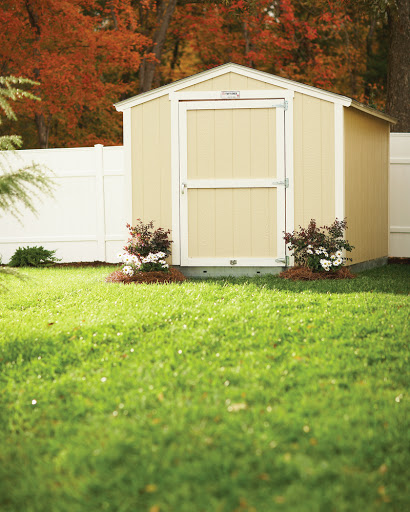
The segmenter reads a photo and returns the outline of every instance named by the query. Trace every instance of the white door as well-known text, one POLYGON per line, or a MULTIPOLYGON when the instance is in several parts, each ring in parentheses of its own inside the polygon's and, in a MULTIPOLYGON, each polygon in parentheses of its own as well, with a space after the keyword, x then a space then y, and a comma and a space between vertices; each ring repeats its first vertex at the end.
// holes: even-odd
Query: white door
POLYGON ((285 258, 285 244, 283 238, 285 227, 285 162, 284 113, 285 101, 278 99, 257 99, 253 100, 179 101, 180 178, 181 248, 181 266, 283 266, 285 258))

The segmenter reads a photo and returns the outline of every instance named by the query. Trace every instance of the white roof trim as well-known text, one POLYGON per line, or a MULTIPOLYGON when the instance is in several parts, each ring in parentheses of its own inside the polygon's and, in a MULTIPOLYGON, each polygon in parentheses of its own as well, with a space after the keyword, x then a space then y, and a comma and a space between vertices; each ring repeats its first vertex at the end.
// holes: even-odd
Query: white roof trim
POLYGON ((397 119, 385 113, 368 106, 362 104, 354 100, 352 100, 351 106, 356 109, 379 118, 383 120, 387 121, 393 124, 397 124, 397 119))
POLYGON ((359 110, 394 124, 398 121, 396 119, 384 113, 341 95, 323 90, 274 75, 236 64, 228 63, 180 80, 153 90, 132 97, 117 103, 114 105, 117 110, 122 112, 128 109, 146 102, 166 95, 171 93, 175 93, 190 86, 212 79, 231 72, 295 92, 297 92, 347 107, 351 106, 359 110))
POLYGON ((222 75, 231 72, 250 78, 265 82, 271 85, 288 89, 317 98, 346 106, 350 106, 352 101, 350 98, 316 88, 263 72, 236 64, 229 63, 197 74, 177 81, 153 90, 149 91, 119 102, 114 105, 117 111, 123 111, 143 103, 185 88, 222 75))

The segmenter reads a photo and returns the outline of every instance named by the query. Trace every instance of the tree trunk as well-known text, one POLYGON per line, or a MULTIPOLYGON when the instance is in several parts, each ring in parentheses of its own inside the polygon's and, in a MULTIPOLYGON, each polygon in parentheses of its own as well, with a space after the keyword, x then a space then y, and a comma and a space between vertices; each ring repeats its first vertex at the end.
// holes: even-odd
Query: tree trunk
POLYGON ((41 149, 47 149, 48 147, 49 131, 49 123, 46 123, 45 119, 43 114, 35 114, 35 120, 37 128, 39 144, 41 149))
POLYGON ((392 131, 397 132, 410 132, 410 21, 410 0, 397 0, 388 8, 389 46, 388 75, 387 78, 387 102, 386 107, 388 114, 398 119, 397 124, 392 127, 392 131))
POLYGON ((159 10, 163 13, 159 20, 159 25, 153 37, 153 44, 149 52, 154 54, 155 60, 144 57, 140 69, 140 77, 139 92, 141 93, 151 90, 157 65, 160 62, 168 28, 175 10, 177 2, 177 0, 168 0, 167 8, 162 2, 163 8, 159 10))

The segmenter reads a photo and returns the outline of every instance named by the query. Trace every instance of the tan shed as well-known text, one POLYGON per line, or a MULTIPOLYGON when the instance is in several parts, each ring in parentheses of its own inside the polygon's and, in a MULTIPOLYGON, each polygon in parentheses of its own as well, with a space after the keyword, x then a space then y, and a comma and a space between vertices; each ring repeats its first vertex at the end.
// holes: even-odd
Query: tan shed
POLYGON ((172 263, 192 275, 216 275, 238 273, 254 274, 281 270, 289 260, 282 233, 306 225, 313 218, 321 225, 347 217, 348 227, 346 237, 356 248, 353 253, 353 263, 382 262, 387 260, 389 235, 388 206, 389 135, 392 118, 342 96, 235 64, 226 64, 123 101, 114 106, 124 114, 124 139, 126 174, 132 198, 128 219, 154 220, 157 227, 171 228, 173 242, 172 263))

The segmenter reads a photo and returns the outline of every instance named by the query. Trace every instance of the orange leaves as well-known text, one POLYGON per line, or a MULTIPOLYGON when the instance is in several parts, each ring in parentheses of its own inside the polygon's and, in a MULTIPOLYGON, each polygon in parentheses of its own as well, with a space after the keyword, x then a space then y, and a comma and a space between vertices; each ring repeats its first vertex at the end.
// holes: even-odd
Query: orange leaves
MULTIPOLYGON (((131 1, 117 0, 106 2, 103 8, 99 2, 87 0, 14 0, 0 5, 0 22, 8 29, 0 32, 0 69, 6 69, 8 74, 20 75, 38 80, 41 84, 36 92, 43 101, 29 106, 32 118, 37 114, 42 114, 47 122, 57 124, 62 140, 53 141, 58 145, 71 145, 67 138, 67 130, 72 138, 78 136, 82 139, 96 128, 88 126, 88 132, 85 136, 81 126, 88 123, 80 118, 86 113, 98 111, 100 132, 105 131, 114 135, 113 127, 121 122, 111 119, 115 115, 111 103, 120 99, 121 94, 126 94, 129 86, 122 81, 123 73, 137 73, 141 60, 141 51, 151 42, 148 37, 135 31, 138 25, 135 9, 131 7, 131 1), (101 129, 105 109, 111 110, 105 130, 101 129)), ((116 134, 114 139, 107 138, 108 143, 120 142, 116 134)), ((27 117, 27 103, 22 107, 27 117)))

